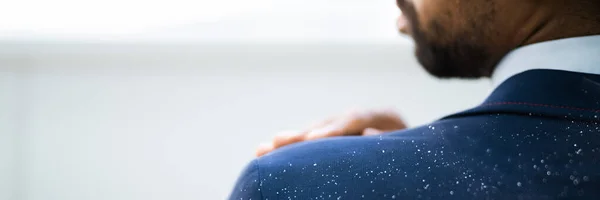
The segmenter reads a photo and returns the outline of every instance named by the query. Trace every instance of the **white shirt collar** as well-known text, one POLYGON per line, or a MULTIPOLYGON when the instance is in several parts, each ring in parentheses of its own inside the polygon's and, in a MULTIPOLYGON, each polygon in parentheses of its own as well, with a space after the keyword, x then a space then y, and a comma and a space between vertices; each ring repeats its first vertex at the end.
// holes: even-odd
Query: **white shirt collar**
POLYGON ((600 74, 600 35, 594 35, 596 36, 575 37, 533 44, 522 47, 512 51, 498 64, 492 76, 492 82, 495 88, 509 78, 519 73, 534 69, 550 69, 593 74, 600 74))

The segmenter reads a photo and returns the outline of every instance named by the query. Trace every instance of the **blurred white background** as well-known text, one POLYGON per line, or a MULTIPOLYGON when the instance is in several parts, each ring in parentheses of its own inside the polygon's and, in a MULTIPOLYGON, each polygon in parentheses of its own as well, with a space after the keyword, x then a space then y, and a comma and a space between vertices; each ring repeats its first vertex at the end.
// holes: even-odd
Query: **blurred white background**
POLYGON ((488 81, 436 80, 425 73, 417 64, 412 55, 412 47, 408 39, 397 36, 393 22, 398 13, 393 0, 372 1, 358 0, 257 0, 253 1, 235 0, 210 1, 206 0, 115 0, 95 1, 73 0, 23 0, 2 2, 0 9, 0 200, 109 200, 225 199, 239 172, 252 157, 256 145, 282 130, 301 128, 316 120, 354 108, 396 107, 411 125, 416 126, 477 104, 486 96, 491 86, 488 81))

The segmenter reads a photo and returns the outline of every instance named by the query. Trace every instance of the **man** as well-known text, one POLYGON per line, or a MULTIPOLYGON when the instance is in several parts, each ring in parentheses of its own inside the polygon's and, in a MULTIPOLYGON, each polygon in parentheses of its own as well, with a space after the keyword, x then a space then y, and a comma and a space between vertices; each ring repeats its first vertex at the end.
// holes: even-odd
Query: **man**
POLYGON ((330 120, 298 134, 277 137, 273 143, 260 148, 258 154, 267 154, 254 160, 241 175, 231 195, 231 199, 481 199, 600 199, 600 70, 600 0, 398 0, 398 5, 404 14, 399 20, 400 31, 411 35, 416 44, 416 56, 423 67, 432 74, 441 78, 455 77, 464 78, 490 77, 497 86, 493 93, 478 107, 446 117, 425 126, 367 137, 334 137, 327 139, 313 140, 332 136, 369 135, 405 127, 398 116, 388 111, 374 111, 356 112, 330 120))

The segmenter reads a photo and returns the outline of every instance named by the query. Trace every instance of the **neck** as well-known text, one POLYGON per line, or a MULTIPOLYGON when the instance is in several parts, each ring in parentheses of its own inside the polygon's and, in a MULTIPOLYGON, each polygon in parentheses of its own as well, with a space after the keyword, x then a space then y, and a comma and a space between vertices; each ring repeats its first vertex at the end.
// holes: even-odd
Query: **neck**
POLYGON ((524 27, 526 34, 521 36, 522 38, 516 40, 519 41, 516 46, 516 47, 553 40, 574 37, 594 35, 600 34, 600 5, 596 3, 580 1, 575 1, 578 3, 573 3, 573 0, 567 0, 553 5, 542 8, 538 8, 537 12, 534 11, 529 20, 523 21, 525 22, 524 27))
MULTIPOLYGON (((507 8, 514 8, 515 5, 509 6, 502 6, 507 9, 500 12, 510 13, 510 17, 503 22, 504 26, 499 28, 507 35, 502 35, 494 39, 498 48, 492 50, 492 55, 496 55, 490 61, 490 77, 495 69, 497 64, 510 52, 520 47, 532 44, 560 39, 583 36, 596 35, 600 35, 600 4, 596 0, 586 2, 582 0, 552 0, 554 4, 542 6, 538 3, 532 3, 531 1, 521 0, 518 11, 512 10, 507 8)), ((515 3, 512 1, 507 1, 504 3, 515 3)))

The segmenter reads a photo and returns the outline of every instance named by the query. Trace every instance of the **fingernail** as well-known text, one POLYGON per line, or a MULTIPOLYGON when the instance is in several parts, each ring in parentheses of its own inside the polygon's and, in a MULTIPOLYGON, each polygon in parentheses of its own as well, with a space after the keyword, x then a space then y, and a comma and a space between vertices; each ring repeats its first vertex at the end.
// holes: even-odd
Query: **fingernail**
POLYGON ((306 138, 309 140, 319 139, 327 136, 327 134, 333 131, 335 129, 327 127, 329 128, 324 128, 311 131, 307 134, 306 138))
POLYGON ((268 153, 269 152, 273 150, 273 144, 271 143, 261 143, 258 147, 256 151, 256 155, 259 156, 261 156, 268 153))
POLYGON ((370 128, 368 128, 363 131, 363 135, 368 136, 374 135, 378 135, 384 132, 378 129, 370 128))

